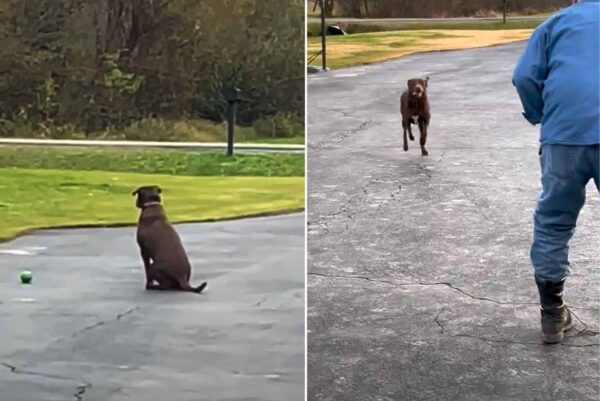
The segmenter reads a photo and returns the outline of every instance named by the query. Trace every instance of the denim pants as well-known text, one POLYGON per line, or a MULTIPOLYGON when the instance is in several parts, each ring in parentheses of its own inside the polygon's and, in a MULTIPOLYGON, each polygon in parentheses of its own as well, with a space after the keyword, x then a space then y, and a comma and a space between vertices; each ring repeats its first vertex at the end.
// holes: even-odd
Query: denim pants
POLYGON ((540 159, 542 178, 542 188, 534 215, 534 237, 530 254, 536 278, 543 281, 559 281, 569 274, 568 243, 574 233, 578 216, 585 202, 586 192, 585 187, 592 178, 595 182, 596 187, 600 192, 599 181, 599 171, 600 157, 598 145, 580 146, 574 146, 543 144, 540 149, 540 159))

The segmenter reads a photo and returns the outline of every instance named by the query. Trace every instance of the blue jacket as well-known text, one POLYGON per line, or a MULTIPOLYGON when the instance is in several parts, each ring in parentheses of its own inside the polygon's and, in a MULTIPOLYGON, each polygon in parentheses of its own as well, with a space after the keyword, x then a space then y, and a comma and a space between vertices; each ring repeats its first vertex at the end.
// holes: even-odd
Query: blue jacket
POLYGON ((600 143, 600 67, 599 63, 600 13, 600 0, 581 0, 580 2, 562 10, 548 19, 534 31, 523 54, 517 64, 513 73, 513 81, 522 103, 524 111, 523 115, 533 125, 541 123, 540 143, 544 144, 589 145, 600 143))

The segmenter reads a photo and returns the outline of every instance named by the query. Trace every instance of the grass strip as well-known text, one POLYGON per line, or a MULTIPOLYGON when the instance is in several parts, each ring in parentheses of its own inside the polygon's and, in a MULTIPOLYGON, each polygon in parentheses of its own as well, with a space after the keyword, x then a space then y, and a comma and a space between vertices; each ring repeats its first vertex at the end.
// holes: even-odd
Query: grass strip
POLYGON ((0 168, 0 240, 6 240, 23 233, 39 228, 85 226, 106 226, 134 224, 138 215, 131 192, 140 185, 158 185, 162 187, 165 206, 170 220, 174 222, 193 221, 209 221, 259 215, 281 214, 304 209, 304 177, 199 177, 93 171, 48 170, 13 168, 0 168))
POLYGON ((101 149, 73 148, 0 146, 0 168, 15 167, 33 169, 49 169, 95 171, 128 172, 175 175, 202 176, 304 177, 304 154, 271 153, 267 154, 237 154, 231 159, 220 153, 168 150, 101 149))

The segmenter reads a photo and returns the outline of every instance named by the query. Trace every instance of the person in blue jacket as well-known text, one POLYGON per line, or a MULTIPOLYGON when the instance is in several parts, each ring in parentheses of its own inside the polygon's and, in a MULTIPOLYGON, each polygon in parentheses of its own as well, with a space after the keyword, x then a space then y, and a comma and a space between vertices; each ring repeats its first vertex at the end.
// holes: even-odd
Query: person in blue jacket
POLYGON ((568 244, 575 230, 578 215, 585 202, 587 184, 592 178, 599 192, 600 95, 599 28, 600 5, 599 0, 581 0, 575 4, 560 11, 548 19, 534 31, 513 73, 513 81, 522 104, 524 118, 534 125, 541 124, 539 153, 540 157, 542 190, 539 195, 534 216, 534 237, 530 254, 540 298, 542 339, 546 343, 559 343, 564 337, 564 332, 572 327, 571 316, 563 300, 563 290, 566 277, 569 273, 568 244))

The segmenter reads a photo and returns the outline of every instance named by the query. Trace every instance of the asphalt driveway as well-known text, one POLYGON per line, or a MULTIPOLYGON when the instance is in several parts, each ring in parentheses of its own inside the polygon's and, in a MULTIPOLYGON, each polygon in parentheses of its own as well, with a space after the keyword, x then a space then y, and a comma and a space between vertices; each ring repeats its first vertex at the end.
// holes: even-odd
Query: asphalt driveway
POLYGON ((536 129, 522 119, 520 102, 511 84, 512 70, 524 43, 480 49, 420 54, 385 63, 315 74, 308 77, 308 246, 309 252, 308 309, 308 400, 455 400, 459 401, 598 400, 600 377, 599 330, 600 242, 598 193, 591 183, 587 205, 580 216, 579 227, 571 245, 572 274, 567 283, 565 297, 580 320, 563 345, 545 346, 540 343, 537 295, 528 256, 532 232, 532 214, 540 187, 536 129), (421 157, 418 141, 409 143, 409 152, 403 152, 399 97, 409 78, 429 75, 432 116, 428 146, 430 157, 421 157))
POLYGON ((193 285, 208 279, 208 289, 202 294, 145 292, 143 270, 134 237, 134 228, 44 231, 0 245, 0 401, 55 401, 78 400, 92 401, 203 400, 304 400, 304 214, 204 224, 177 225, 193 265, 193 285), (18 284, 18 272, 25 269, 34 271, 33 285, 18 284))

